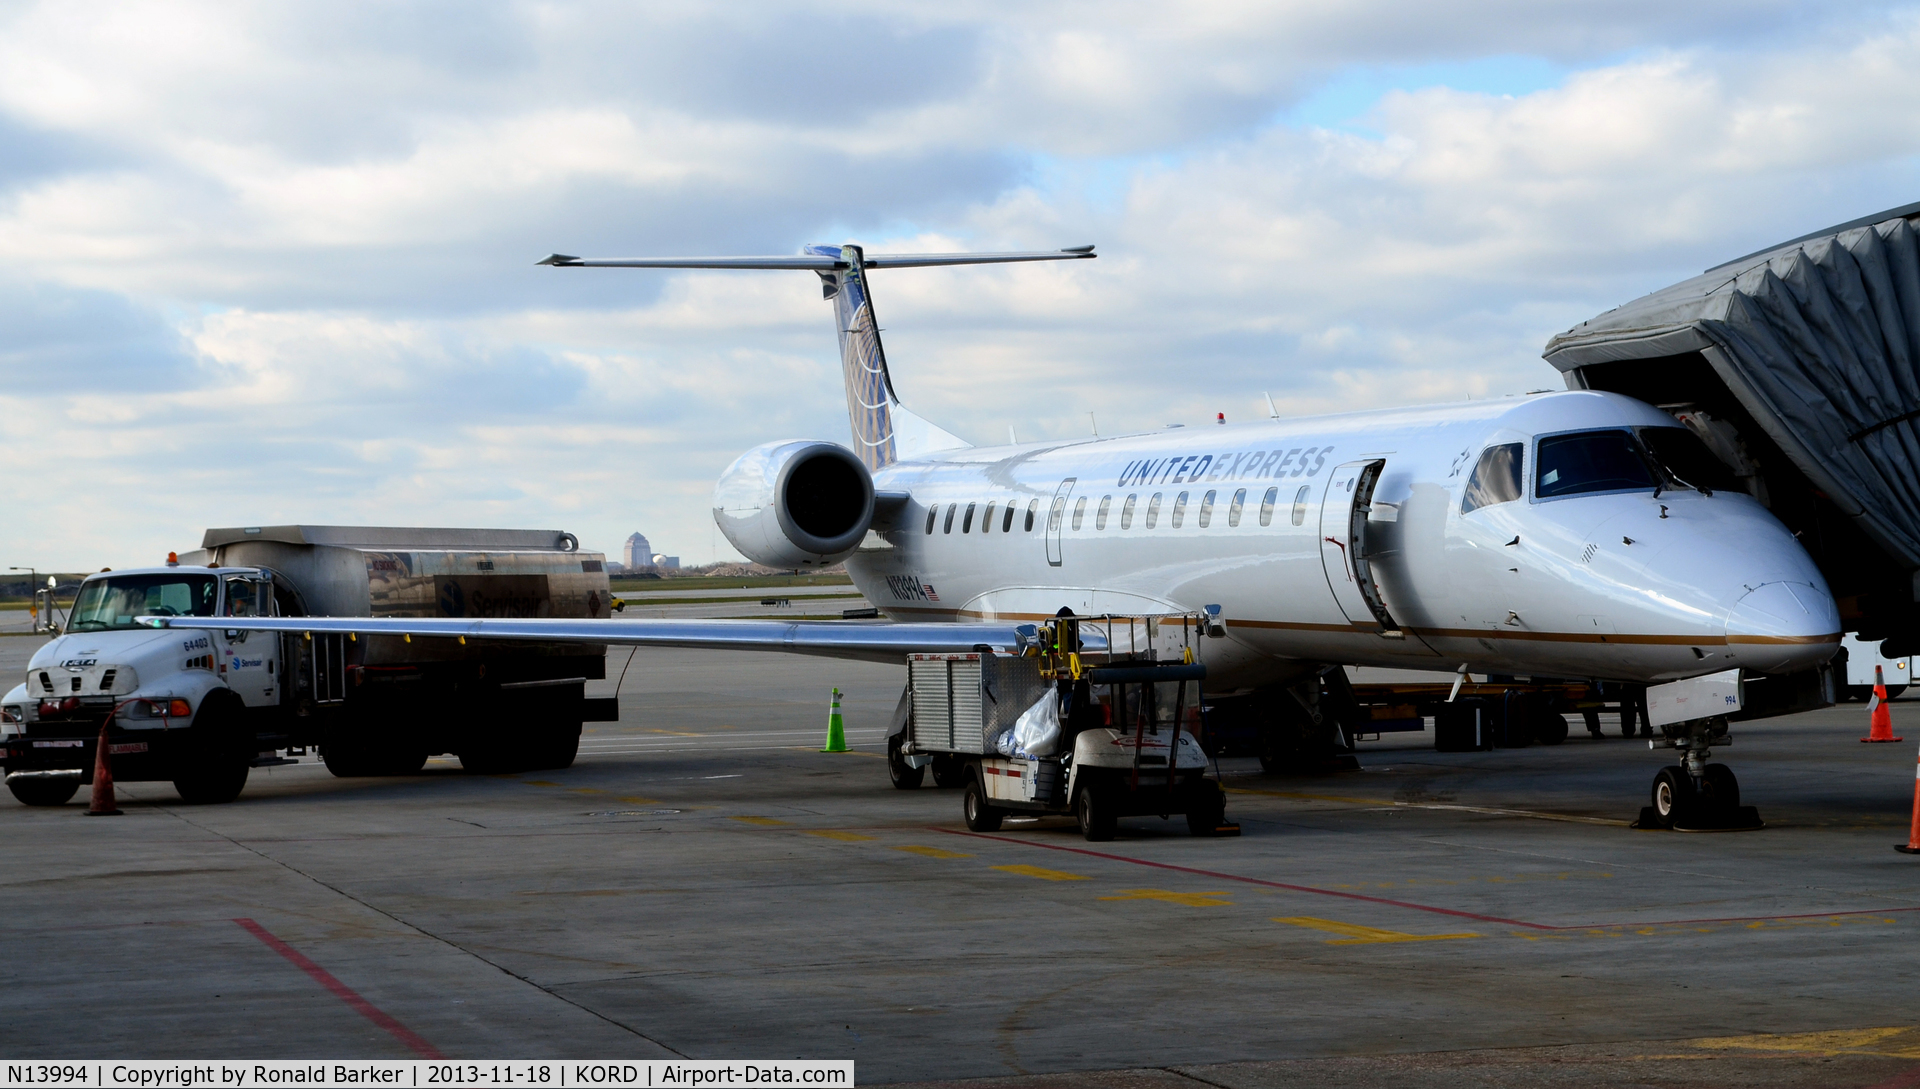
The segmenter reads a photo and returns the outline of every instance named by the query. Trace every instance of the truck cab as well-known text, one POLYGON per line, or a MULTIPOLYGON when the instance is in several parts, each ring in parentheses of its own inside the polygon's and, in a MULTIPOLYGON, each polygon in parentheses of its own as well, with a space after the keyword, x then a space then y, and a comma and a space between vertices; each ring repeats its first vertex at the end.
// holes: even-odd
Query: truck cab
POLYGON ((285 670, 279 638, 240 631, 172 632, 139 624, 140 616, 279 616, 273 573, 268 569, 173 566, 100 573, 82 582, 64 630, 32 657, 25 680, 0 700, 0 742, 10 790, 26 805, 61 804, 91 778, 97 737, 105 726, 117 779, 171 780, 188 801, 225 801, 238 794, 258 753, 261 735, 272 735, 283 704, 285 670))

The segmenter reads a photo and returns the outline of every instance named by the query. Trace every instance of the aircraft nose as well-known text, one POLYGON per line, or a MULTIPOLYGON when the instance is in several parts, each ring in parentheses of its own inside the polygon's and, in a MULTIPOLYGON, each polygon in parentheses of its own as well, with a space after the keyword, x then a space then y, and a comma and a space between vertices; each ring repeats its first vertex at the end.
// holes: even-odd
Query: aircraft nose
POLYGON ((1743 667, 1778 673, 1792 672, 1816 666, 1833 655, 1841 636, 1841 623, 1836 606, 1829 592, 1809 583, 1778 581, 1755 586, 1741 594, 1729 610, 1725 624, 1729 648, 1743 667))

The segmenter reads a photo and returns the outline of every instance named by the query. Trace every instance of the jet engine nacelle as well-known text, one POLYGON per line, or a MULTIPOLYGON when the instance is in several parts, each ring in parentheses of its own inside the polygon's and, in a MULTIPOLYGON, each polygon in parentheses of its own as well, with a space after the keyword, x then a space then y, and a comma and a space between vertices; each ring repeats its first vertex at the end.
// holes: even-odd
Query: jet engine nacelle
POLYGON ((743 454, 720 477, 714 493, 714 517, 731 545, 750 560, 773 567, 830 566, 850 556, 866 535, 874 514, 875 494, 870 473, 850 449, 830 442, 800 440, 764 444, 743 454))

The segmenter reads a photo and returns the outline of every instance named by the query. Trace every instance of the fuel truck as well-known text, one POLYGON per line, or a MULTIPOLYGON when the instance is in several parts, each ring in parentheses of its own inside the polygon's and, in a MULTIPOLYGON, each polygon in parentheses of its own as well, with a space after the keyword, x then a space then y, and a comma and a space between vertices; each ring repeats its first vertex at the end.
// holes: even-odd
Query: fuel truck
POLYGON ((0 756, 9 790, 28 806, 61 805, 92 779, 98 738, 104 725, 115 779, 171 782, 186 803, 225 803, 239 796, 252 768, 286 763, 314 748, 337 777, 418 773, 432 754, 453 753, 469 772, 496 773, 567 767, 575 760, 583 722, 617 720, 615 700, 586 698, 585 682, 605 677, 605 645, 519 643, 424 637, 156 629, 136 622, 141 616, 468 618, 607 618, 612 602, 603 554, 581 551, 576 537, 561 531, 313 526, 272 526, 207 530, 200 550, 169 556, 165 566, 99 573, 83 580, 63 630, 33 656, 25 678, 0 700, 0 756))

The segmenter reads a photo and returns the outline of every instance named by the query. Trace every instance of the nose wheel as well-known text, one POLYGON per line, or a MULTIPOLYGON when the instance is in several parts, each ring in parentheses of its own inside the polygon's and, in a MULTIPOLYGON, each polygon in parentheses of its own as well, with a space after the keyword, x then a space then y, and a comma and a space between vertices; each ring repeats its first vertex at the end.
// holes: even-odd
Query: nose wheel
POLYGON ((1725 831, 1750 830, 1765 827, 1755 807, 1741 804, 1738 780, 1731 768, 1723 764, 1708 763, 1710 740, 1726 737, 1725 719, 1686 723, 1668 729, 1668 742, 1681 752, 1682 763, 1665 767, 1657 773, 1652 784, 1650 804, 1644 807, 1634 827, 1646 829, 1656 828, 1683 831, 1725 831))

